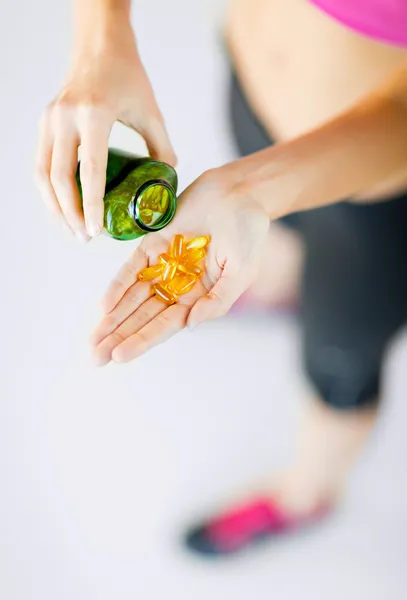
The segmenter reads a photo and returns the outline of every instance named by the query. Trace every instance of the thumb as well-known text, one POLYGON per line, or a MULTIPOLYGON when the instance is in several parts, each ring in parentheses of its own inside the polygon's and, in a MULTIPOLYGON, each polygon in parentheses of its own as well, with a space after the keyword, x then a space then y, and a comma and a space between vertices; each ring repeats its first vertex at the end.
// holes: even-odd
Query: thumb
POLYGON ((237 277, 232 278, 222 275, 219 280, 209 292, 198 300, 190 311, 187 322, 188 328, 192 330, 205 321, 220 317, 225 315, 243 292, 245 291, 245 287, 237 277))
POLYGON ((175 166, 177 162, 177 158, 174 151, 167 132, 163 119, 158 117, 152 117, 147 122, 141 132, 147 145, 150 156, 154 159, 163 161, 173 166, 175 166))

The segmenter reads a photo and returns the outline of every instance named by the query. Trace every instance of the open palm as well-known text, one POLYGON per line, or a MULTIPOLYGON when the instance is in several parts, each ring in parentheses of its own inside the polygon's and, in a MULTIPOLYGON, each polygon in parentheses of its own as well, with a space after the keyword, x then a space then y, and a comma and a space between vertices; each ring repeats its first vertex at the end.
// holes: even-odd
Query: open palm
POLYGON ((96 364, 103 365, 111 361, 126 362, 136 358, 155 345, 164 341, 187 325, 192 328, 203 321, 224 315, 250 284, 255 276, 267 234, 269 220, 263 211, 247 197, 230 194, 218 175, 210 172, 197 179, 182 195, 177 215, 173 222, 163 230, 146 236, 111 285, 102 301, 103 318, 91 339, 96 364), (158 262, 159 255, 167 250, 172 238, 177 233, 182 233, 187 239, 200 235, 209 235, 211 239, 205 259, 205 272, 189 293, 179 297, 177 304, 167 306, 161 299, 151 295, 151 283, 136 280, 138 273, 143 269, 158 262))

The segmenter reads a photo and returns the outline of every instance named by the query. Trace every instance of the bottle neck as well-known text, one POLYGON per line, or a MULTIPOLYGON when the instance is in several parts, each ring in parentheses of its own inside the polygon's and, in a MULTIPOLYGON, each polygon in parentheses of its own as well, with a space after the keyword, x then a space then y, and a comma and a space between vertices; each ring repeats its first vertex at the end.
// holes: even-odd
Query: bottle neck
POLYGON ((131 213, 138 227, 144 231, 149 232, 158 231, 167 225, 173 218, 176 212, 177 202, 176 193, 172 186, 162 179, 153 179, 140 186, 132 201, 131 208, 131 213))

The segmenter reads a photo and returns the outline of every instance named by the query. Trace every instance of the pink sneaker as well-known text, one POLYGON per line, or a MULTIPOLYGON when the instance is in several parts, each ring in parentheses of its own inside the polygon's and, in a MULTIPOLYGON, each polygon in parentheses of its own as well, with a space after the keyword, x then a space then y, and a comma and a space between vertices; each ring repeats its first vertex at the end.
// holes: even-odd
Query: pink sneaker
POLYGON ((240 551, 258 540, 292 532, 304 527, 319 522, 332 511, 330 506, 321 506, 310 512, 299 517, 290 515, 273 499, 260 497, 224 513, 189 531, 185 537, 185 545, 195 553, 214 556, 225 555, 240 551))

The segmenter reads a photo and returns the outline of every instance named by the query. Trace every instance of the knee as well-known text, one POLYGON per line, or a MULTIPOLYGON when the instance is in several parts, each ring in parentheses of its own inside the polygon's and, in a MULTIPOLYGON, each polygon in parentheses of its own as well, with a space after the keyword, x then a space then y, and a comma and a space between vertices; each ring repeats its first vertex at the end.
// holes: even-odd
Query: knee
POLYGON ((336 409, 343 410, 366 408, 373 406, 377 401, 379 394, 382 349, 373 349, 366 344, 345 348, 334 345, 315 343, 305 344, 305 369, 313 385, 325 403, 336 409))

